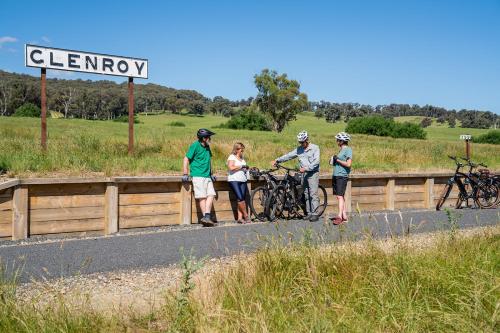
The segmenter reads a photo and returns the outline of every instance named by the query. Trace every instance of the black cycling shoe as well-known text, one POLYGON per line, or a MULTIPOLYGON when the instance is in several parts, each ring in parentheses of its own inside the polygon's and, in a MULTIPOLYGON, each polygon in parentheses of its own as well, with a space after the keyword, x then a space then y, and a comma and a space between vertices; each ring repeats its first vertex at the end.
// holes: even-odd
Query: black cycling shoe
POLYGON ((310 222, 317 222, 319 220, 319 216, 317 215, 311 215, 309 219, 310 222))

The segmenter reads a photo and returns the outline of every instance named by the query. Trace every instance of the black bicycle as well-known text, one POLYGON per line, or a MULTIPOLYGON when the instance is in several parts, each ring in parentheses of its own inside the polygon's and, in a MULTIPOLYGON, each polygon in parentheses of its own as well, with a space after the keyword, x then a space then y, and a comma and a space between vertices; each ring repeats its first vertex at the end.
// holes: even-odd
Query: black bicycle
POLYGON ((266 221, 268 218, 266 212, 266 206, 269 196, 272 191, 277 185, 279 181, 276 176, 271 173, 277 171, 277 169, 264 170, 260 170, 257 168, 251 168, 249 172, 253 179, 257 179, 264 178, 265 184, 257 187, 251 191, 250 200, 250 208, 252 213, 258 220, 262 221, 266 221))
POLYGON ((469 199, 472 199, 475 194, 479 196, 479 201, 478 205, 482 208, 491 208, 499 204, 499 196, 500 182, 499 177, 495 175, 491 175, 485 164, 481 163, 473 163, 470 159, 461 157, 469 167, 468 176, 470 177, 464 180, 464 184, 467 193, 459 193, 455 207, 458 209, 462 207, 464 201, 469 208, 469 199), (474 192, 474 190, 470 183, 469 178, 473 178, 478 183, 479 191, 474 192), (484 167, 481 169, 478 167, 484 167))
POLYGON ((290 219, 301 219, 309 213, 321 216, 325 211, 327 204, 327 193, 325 188, 321 185, 318 186, 319 205, 314 212, 307 204, 306 195, 304 184, 304 174, 300 173, 298 169, 288 168, 278 164, 277 163, 276 168, 285 170, 286 172, 282 181, 272 190, 267 199, 265 214, 271 222, 279 218, 290 219))
MULTIPOLYGON (((498 199, 493 197, 494 192, 493 188, 473 175, 466 174, 460 171, 465 165, 458 161, 457 157, 451 156, 447 156, 455 162, 456 166, 455 174, 449 179, 441 194, 436 206, 436 210, 440 210, 450 194, 454 185, 457 185, 459 192, 459 200, 463 201, 464 200, 472 199, 479 208, 487 208, 491 207, 491 200, 494 200, 493 205, 498 199), (470 191, 467 191, 467 187, 470 187, 470 191)), ((457 202, 455 206, 458 206, 458 199, 457 202)), ((496 194, 498 197, 498 190, 496 194)))

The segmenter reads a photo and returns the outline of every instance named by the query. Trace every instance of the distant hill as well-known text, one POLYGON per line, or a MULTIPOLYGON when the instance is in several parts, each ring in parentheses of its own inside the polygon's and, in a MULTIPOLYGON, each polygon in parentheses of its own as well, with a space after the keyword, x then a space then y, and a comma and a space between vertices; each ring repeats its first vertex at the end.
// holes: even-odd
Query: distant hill
MULTIPOLYGON (((107 80, 96 81, 86 80, 69 80, 53 78, 47 80, 47 97, 49 110, 61 113, 62 116, 73 118, 96 119, 113 119, 127 112, 127 83, 118 84, 107 80)), ((135 84, 134 88, 136 108, 137 112, 146 112, 156 110, 169 110, 175 113, 185 109, 194 109, 201 113, 206 111, 211 100, 196 91, 171 88, 149 83, 150 84, 135 84)), ((25 103, 30 102, 40 106, 40 78, 29 75, 5 72, 0 70, 0 115, 12 115, 18 107, 25 103)))

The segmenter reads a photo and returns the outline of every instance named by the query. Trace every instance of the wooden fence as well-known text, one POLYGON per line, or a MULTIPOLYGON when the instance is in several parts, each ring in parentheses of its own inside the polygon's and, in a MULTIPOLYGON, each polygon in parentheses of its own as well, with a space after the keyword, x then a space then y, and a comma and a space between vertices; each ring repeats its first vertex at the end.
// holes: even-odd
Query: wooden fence
MULTIPOLYGON (((167 177, 120 177, 93 179, 80 178, 58 179, 16 179, 0 183, 0 238, 18 240, 37 235, 76 233, 80 235, 89 233, 112 234, 122 229, 178 225, 197 223, 201 213, 192 195, 190 184, 183 184, 179 176, 167 177)), ((410 208, 433 209, 440 192, 451 174, 445 173, 428 173, 426 174, 398 174, 352 175, 348 184, 346 194, 347 209, 365 211, 396 210, 410 208)), ((236 199, 229 187, 225 177, 221 177, 215 184, 218 195, 214 203, 213 213, 217 221, 234 220, 236 215, 236 199)), ((331 176, 325 175, 320 177, 320 183, 328 189, 328 205, 327 212, 332 212, 336 209, 337 202, 331 191, 331 176)), ((446 204, 453 205, 458 193, 454 190, 446 204)), ((248 183, 250 188, 258 186, 261 180, 253 180, 248 183)))

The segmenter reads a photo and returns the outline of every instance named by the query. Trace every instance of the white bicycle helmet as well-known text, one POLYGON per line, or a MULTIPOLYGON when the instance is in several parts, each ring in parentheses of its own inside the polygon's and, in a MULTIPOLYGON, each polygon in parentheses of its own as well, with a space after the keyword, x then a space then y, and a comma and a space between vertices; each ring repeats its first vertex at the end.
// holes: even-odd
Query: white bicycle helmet
POLYGON ((351 138, 349 134, 345 132, 342 132, 338 133, 335 137, 336 139, 347 142, 351 140, 351 138))
POLYGON ((299 142, 303 142, 307 140, 308 139, 308 135, 307 131, 301 131, 297 136, 298 143, 299 142))

